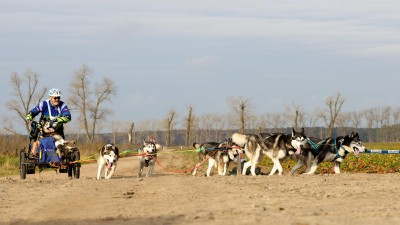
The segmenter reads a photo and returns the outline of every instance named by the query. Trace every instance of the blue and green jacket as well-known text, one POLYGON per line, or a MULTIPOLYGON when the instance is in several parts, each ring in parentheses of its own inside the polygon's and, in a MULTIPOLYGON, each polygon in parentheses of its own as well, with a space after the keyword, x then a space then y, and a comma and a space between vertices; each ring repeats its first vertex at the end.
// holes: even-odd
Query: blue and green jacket
POLYGON ((71 121, 71 114, 66 104, 62 101, 56 106, 52 105, 49 99, 44 101, 43 101, 36 106, 31 110, 30 111, 26 117, 27 122, 28 121, 32 121, 37 115, 41 113, 42 115, 41 120, 43 119, 47 121, 54 120, 52 121, 57 121, 57 124, 55 128, 54 126, 55 132, 64 134, 63 133, 63 123, 67 123, 67 122, 71 121))

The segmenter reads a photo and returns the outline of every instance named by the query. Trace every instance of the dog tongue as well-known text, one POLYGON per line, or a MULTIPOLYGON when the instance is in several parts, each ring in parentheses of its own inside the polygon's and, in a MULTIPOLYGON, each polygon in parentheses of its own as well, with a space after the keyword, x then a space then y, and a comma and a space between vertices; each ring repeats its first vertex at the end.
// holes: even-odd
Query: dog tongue
POLYGON ((112 163, 108 163, 107 166, 108 169, 110 169, 112 165, 112 163))
POLYGON ((359 150, 358 149, 354 151, 355 156, 358 157, 359 155, 359 150))
POLYGON ((295 153, 297 155, 301 153, 301 148, 298 148, 295 153))

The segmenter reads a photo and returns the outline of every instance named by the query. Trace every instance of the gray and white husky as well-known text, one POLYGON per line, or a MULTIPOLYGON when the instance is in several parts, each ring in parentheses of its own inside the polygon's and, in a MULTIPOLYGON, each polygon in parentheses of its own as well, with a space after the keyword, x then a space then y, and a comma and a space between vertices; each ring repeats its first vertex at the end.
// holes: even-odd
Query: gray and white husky
POLYGON ((238 149, 234 148, 232 141, 229 139, 222 143, 216 142, 206 142, 202 144, 194 143, 193 147, 197 149, 198 153, 198 162, 192 172, 192 175, 195 176, 197 172, 197 168, 208 158, 208 168, 206 174, 207 177, 210 177, 213 166, 218 170, 218 175, 222 176, 226 175, 229 165, 230 161, 234 160, 235 157, 238 153, 238 149))
POLYGON ((139 155, 138 158, 138 173, 137 178, 141 178, 144 167, 148 167, 148 171, 146 175, 146 177, 151 177, 155 166, 155 164, 157 157, 157 145, 152 141, 145 141, 144 139, 142 149, 138 151, 139 155))
POLYGON ((358 132, 352 131, 350 135, 340 136, 334 139, 328 138, 326 141, 327 144, 322 145, 318 150, 318 154, 315 157, 314 162, 310 170, 307 174, 314 174, 318 166, 321 162, 325 162, 327 161, 334 162, 334 170, 336 174, 340 174, 340 164, 345 158, 348 153, 354 153, 356 157, 360 154, 358 153, 365 151, 366 149, 359 137, 358 132))
POLYGON ((303 128, 300 132, 295 131, 293 127, 292 134, 285 134, 281 133, 269 134, 263 133, 259 135, 250 134, 246 135, 237 133, 233 134, 232 137, 233 142, 239 145, 239 146, 243 146, 247 157, 249 158, 249 161, 244 164, 242 174, 245 175, 246 169, 250 166, 251 175, 255 176, 256 164, 261 161, 264 155, 268 156, 274 163, 273 167, 269 175, 273 175, 278 171, 278 175, 282 175, 283 169, 280 163, 280 160, 283 159, 289 155, 297 155, 301 153, 301 149, 306 143, 306 138, 305 133, 303 128))

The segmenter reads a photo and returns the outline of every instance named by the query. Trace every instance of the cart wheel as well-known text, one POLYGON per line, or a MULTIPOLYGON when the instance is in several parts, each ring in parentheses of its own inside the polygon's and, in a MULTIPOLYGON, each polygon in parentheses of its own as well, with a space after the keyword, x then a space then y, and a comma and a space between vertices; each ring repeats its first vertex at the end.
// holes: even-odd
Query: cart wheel
POLYGON ((20 178, 22 179, 26 179, 27 170, 26 157, 25 153, 25 149, 22 149, 20 152, 19 162, 21 163, 19 163, 20 169, 20 178))
MULTIPOLYGON (((81 164, 80 162, 76 162, 72 164, 72 168, 74 177, 77 179, 81 178, 80 177, 80 170, 81 164)), ((79 161, 80 159, 80 154, 79 149, 75 149, 74 154, 74 161, 79 161)))
POLYGON ((72 166, 74 165, 71 165, 67 167, 67 171, 68 175, 69 178, 73 178, 72 174, 73 176, 72 166))

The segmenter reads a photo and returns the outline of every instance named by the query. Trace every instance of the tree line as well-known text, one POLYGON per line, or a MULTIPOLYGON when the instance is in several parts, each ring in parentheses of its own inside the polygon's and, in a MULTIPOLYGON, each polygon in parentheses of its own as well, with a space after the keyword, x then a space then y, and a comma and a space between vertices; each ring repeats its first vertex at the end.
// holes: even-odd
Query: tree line
MULTIPOLYGON (((100 83, 93 83, 93 70, 84 64, 74 72, 70 82, 69 98, 65 101, 77 119, 73 125, 66 126, 66 133, 89 143, 94 143, 99 140, 109 139, 114 142, 121 141, 131 144, 139 143, 150 136, 156 137, 160 143, 166 146, 175 146, 179 145, 190 146, 192 142, 215 141, 222 141, 233 132, 248 133, 275 132, 291 132, 291 127, 298 129, 304 126, 308 135, 323 138, 338 135, 342 135, 352 130, 358 130, 363 140, 367 142, 399 142, 400 136, 399 124, 400 120, 400 107, 374 107, 360 111, 342 112, 342 107, 346 101, 340 92, 325 98, 324 107, 311 112, 305 112, 300 106, 296 105, 287 108, 284 112, 278 113, 266 112, 256 116, 251 98, 238 96, 228 98, 226 103, 230 110, 228 114, 211 113, 196 115, 194 106, 190 105, 181 115, 172 107, 166 113, 165 117, 158 120, 130 121, 106 121, 111 112, 110 108, 105 106, 116 94, 117 87, 111 78, 103 78, 100 83), (105 128, 112 131, 107 134, 103 132, 105 128)), ((14 126, 15 118, 24 125, 28 134, 30 129, 25 122, 25 117, 29 110, 36 105, 46 97, 47 88, 40 85, 40 74, 27 69, 24 74, 12 73, 9 81, 13 91, 10 99, 7 103, 7 108, 14 113, 16 117, 3 119, 3 129, 9 133, 19 135, 14 126)))

